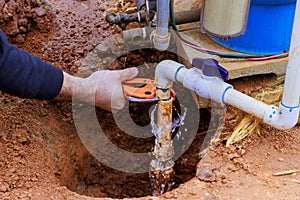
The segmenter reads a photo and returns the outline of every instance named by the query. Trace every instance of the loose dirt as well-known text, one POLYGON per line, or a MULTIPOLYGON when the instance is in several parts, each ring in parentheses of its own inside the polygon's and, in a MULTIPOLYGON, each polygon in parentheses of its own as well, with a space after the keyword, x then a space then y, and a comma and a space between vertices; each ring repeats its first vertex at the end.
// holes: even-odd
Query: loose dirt
MULTIPOLYGON (((0 98, 0 199, 82 199, 111 198, 152 199, 148 174, 131 174, 115 170, 106 166, 94 158, 83 145, 77 133, 72 114, 72 106, 70 102, 42 101, 22 99, 1 93, 0 98)), ((197 134, 188 151, 175 162, 176 184, 173 190, 156 199, 300 199, 300 157, 300 129, 298 125, 290 131, 279 131, 265 125, 260 126, 260 135, 254 134, 229 148, 225 147, 226 139, 237 124, 237 115, 242 114, 237 110, 228 106, 221 138, 200 160, 199 153, 211 115, 208 109, 198 109, 192 105, 189 109, 197 109, 197 116, 187 113, 186 127, 196 126, 197 134), (189 124, 193 117, 200 117, 200 122, 196 124, 189 124)), ((0 26, 9 36, 10 41, 19 47, 72 74, 80 75, 80 67, 91 51, 114 33, 122 31, 119 27, 111 26, 104 21, 106 11, 110 8, 121 8, 110 0, 104 1, 89 0, 83 1, 68 0, 36 1, 0 1, 0 26)), ((111 113, 97 108, 97 117, 107 136, 115 144, 124 149, 140 152, 152 151, 155 138, 139 139, 125 134, 117 125, 111 113)), ((90 68, 84 73, 102 69, 120 69, 145 63, 156 63, 165 59, 177 59, 173 52, 162 53, 149 49, 131 52, 112 63, 109 55, 99 58, 99 68, 90 68)), ((231 82, 237 90, 250 94, 273 83, 276 77, 271 75, 238 79, 231 82)), ((149 109, 150 105, 131 105, 131 116, 138 124, 143 125, 149 122, 148 115, 141 111, 149 109)), ((140 68, 141 77, 154 78, 153 68, 145 66, 140 68)), ((178 86, 175 91, 189 100, 191 94, 178 86)), ((138 27, 134 22, 130 27, 138 27)))

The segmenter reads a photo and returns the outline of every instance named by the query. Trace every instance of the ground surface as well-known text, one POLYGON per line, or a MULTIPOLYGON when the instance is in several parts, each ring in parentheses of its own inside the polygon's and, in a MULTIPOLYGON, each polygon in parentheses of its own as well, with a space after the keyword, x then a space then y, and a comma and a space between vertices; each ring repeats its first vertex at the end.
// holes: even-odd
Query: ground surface
MULTIPOLYGON (((143 199, 151 199, 148 174, 127 174, 113 170, 100 163, 91 156, 82 144, 77 134, 72 115, 71 103, 64 102, 25 100, 2 93, 0 97, 0 199, 94 199, 94 197, 111 197, 115 198, 136 197, 143 199)), ((200 161, 198 154, 202 141, 201 132, 207 128, 205 124, 209 117, 209 111, 201 110, 200 115, 202 120, 199 124, 197 137, 186 154, 176 162, 177 184, 174 190, 163 195, 160 199, 300 199, 300 168, 300 126, 288 131, 279 131, 267 126, 261 126, 260 136, 254 134, 242 142, 230 148, 225 147, 224 140, 215 145, 200 161), (282 172, 281 176, 275 174, 282 172)), ((20 47, 73 74, 77 73, 82 61, 94 47, 101 43, 114 32, 119 29, 110 26, 103 20, 106 10, 114 4, 108 0, 104 2, 93 0, 82 1, 68 0, 59 1, 53 0, 51 4, 53 16, 42 13, 39 19, 29 21, 30 31, 25 31, 19 24, 13 33, 8 33, 11 37, 11 41, 20 47), (52 26, 40 26, 33 28, 35 24, 39 24, 39 20, 46 20, 52 26), (24 32, 20 36, 19 30, 24 32)), ((133 147, 137 152, 153 148, 153 137, 144 141, 134 140, 130 137, 122 136, 122 132, 116 128, 110 113, 97 109, 97 116, 106 127, 111 139, 123 148, 133 147)), ((112 69, 121 69, 128 66, 146 62, 158 62, 166 58, 176 59, 172 53, 163 54, 153 51, 133 52, 116 64, 107 66, 111 58, 109 55, 99 59, 102 67, 112 69)), ((235 87, 242 92, 250 93, 260 89, 271 83, 276 78, 273 76, 259 76, 232 81, 235 87)), ((223 138, 232 131, 236 124, 235 118, 240 112, 228 106, 225 126, 223 132, 223 138)), ((1 23, 2 28, 15 21, 20 12, 11 12, 12 16, 8 15, 7 21, 1 23)), ((18 1, 30 4, 31 9, 40 7, 30 1, 18 1)), ((150 69, 142 74, 153 78, 153 73, 150 69)), ((4 1, 1 0, 0 6, 3 10, 4 1)), ((12 10, 19 6, 11 6, 12 10)))

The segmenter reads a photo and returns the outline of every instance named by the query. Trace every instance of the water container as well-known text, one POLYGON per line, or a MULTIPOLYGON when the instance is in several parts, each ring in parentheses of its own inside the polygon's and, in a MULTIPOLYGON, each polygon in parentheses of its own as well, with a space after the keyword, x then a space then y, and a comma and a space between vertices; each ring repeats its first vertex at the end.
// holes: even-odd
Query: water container
POLYGON ((294 17, 295 12, 296 0, 251 0, 250 8, 248 16, 248 21, 245 34, 239 36, 228 40, 221 40, 215 37, 212 39, 217 43, 227 48, 241 52, 255 54, 275 54, 284 52, 289 50, 291 36, 294 17))
POLYGON ((248 15, 250 0, 202 0, 202 5, 200 23, 200 27, 202 32, 220 38, 230 38, 238 36, 244 33, 246 27, 248 15))

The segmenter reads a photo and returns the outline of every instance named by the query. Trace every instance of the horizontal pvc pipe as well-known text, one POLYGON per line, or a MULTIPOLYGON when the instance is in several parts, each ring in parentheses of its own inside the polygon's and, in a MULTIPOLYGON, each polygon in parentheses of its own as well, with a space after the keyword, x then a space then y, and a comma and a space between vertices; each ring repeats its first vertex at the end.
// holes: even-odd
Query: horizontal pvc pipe
MULTIPOLYGON (((278 107, 272 105, 268 105, 242 93, 233 89, 233 86, 224 82, 217 77, 210 77, 206 76, 199 70, 195 68, 187 69, 181 64, 170 60, 165 60, 158 64, 155 74, 156 83, 158 88, 164 89, 168 89, 172 87, 173 81, 176 81, 183 84, 184 87, 196 92, 196 94, 204 98, 212 100, 223 104, 227 103, 239 109, 255 116, 263 120, 267 124, 279 129, 284 130, 291 128, 298 122, 299 108, 294 108, 288 107, 282 104, 278 107)), ((299 96, 298 92, 294 94, 299 100, 299 96)))
POLYGON ((257 117, 261 119, 263 119, 265 116, 266 111, 268 111, 273 110, 271 109, 276 107, 274 106, 270 106, 251 97, 235 90, 235 89, 232 88, 225 92, 224 97, 224 103, 230 104, 231 105, 257 117))
POLYGON ((283 130, 289 129, 295 126, 298 120, 299 109, 292 109, 284 107, 280 104, 279 108, 273 105, 268 105, 255 99, 235 90, 231 88, 224 93, 224 102, 252 115, 263 120, 263 122, 274 127, 278 129, 283 130))
MULTIPOLYGON (((270 125, 278 129, 284 130, 294 127, 298 120, 299 109, 292 109, 281 105, 278 109, 275 105, 268 105, 255 99, 240 92, 234 89, 232 85, 224 82, 220 79, 216 77, 209 77, 202 74, 202 72, 197 69, 189 69, 184 73, 183 82, 183 86, 191 90, 196 92, 196 94, 204 98, 209 99, 224 104, 228 104, 240 109, 241 110, 255 116, 260 119, 262 119, 265 123, 270 125)), ((295 95, 299 97, 300 97, 296 94, 295 95)))

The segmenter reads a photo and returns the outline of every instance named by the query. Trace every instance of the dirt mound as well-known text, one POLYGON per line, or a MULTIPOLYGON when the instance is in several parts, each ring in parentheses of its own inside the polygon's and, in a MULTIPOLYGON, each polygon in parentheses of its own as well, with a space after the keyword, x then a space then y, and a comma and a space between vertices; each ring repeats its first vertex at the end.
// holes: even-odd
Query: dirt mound
POLYGON ((49 12, 51 9, 51 3, 46 0, 5 0, 7 1, 2 0, 0 3, 0 27, 7 35, 12 36, 15 42, 22 42, 25 38, 25 34, 33 29, 37 29, 41 31, 48 32, 50 28, 51 22, 51 12, 49 12))

